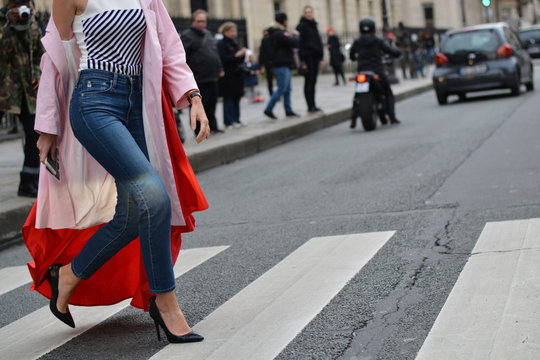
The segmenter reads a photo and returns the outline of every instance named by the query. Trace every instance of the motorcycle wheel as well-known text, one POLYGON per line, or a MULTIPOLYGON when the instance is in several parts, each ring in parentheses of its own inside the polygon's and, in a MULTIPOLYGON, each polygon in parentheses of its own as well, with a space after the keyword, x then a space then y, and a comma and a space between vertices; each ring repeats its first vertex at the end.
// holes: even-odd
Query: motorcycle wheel
POLYGON ((378 118, 378 113, 377 104, 374 96, 371 92, 366 94, 358 95, 359 97, 358 101, 361 105, 359 108, 359 115, 360 115, 363 127, 366 132, 372 131, 376 129, 378 118))

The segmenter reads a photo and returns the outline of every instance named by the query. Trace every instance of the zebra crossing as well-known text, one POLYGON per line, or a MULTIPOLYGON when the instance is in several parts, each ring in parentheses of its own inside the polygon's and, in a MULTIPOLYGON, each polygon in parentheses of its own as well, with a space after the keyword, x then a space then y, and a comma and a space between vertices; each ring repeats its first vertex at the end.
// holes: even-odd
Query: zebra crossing
MULTIPOLYGON (((205 335, 205 342, 194 344, 169 344, 151 356, 152 360, 177 359, 180 347, 183 359, 274 359, 375 255, 395 235, 393 231, 312 238, 195 325, 194 330, 205 335)), ((527 360, 540 358, 540 309, 540 219, 487 223, 470 257, 418 354, 416 360, 505 359, 527 360)), ((75 330, 60 326, 52 317, 47 307, 41 308, 5 326, 0 329, 0 359, 37 359, 96 326, 129 305, 129 300, 112 306, 98 307, 70 307, 77 324, 75 330), (32 339, 32 346, 28 346, 27 339, 32 339)), ((183 250, 175 268, 175 275, 181 276, 222 252, 227 250, 227 246, 183 250)), ((27 286, 30 281, 27 269, 23 266, 0 269, 0 295, 22 286, 27 286)))

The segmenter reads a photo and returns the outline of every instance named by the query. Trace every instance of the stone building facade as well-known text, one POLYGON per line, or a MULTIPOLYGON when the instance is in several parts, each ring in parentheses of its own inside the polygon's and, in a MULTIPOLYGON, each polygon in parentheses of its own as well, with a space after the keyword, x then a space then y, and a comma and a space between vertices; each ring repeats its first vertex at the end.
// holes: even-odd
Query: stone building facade
MULTIPOLYGON (((394 28, 402 20, 408 27, 423 28, 430 21, 436 28, 449 29, 491 21, 516 21, 521 15, 522 23, 531 24, 540 20, 540 0, 492 0, 490 9, 483 8, 480 0, 198 0, 163 0, 171 16, 188 18, 195 8, 204 8, 209 11, 210 17, 220 19, 242 19, 246 20, 249 47, 257 51, 262 35, 262 31, 273 22, 274 14, 278 11, 285 11, 289 16, 289 22, 291 29, 297 24, 304 6, 308 4, 314 8, 320 31, 324 33, 325 29, 330 26, 334 27, 337 33, 356 37, 358 20, 369 15, 375 18, 379 26, 382 26, 382 1, 386 2, 389 25, 394 28)), ((53 0, 35 0, 37 10, 49 11, 53 0)))

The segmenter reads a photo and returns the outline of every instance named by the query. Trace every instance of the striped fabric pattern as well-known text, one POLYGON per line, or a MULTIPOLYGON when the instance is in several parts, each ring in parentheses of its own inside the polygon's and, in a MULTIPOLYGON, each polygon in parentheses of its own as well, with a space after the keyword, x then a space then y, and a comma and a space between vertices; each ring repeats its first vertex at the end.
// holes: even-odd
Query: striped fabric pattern
POLYGON ((139 75, 142 71, 142 50, 143 38, 146 28, 146 23, 142 9, 112 10, 102 12, 85 20, 82 22, 88 54, 87 65, 89 69, 96 69, 129 75, 139 75))

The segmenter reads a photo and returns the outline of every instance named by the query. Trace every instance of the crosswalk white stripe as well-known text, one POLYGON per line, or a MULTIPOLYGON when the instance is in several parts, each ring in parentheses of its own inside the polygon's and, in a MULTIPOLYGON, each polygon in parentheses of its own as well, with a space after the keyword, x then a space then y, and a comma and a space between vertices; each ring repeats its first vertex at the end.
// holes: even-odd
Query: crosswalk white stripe
POLYGON ((310 240, 232 298, 195 326, 194 330, 204 335, 205 339, 202 343, 175 345, 169 345, 153 356, 150 360, 177 359, 180 353, 183 359, 228 359, 243 360, 272 359, 280 353, 285 347, 331 300, 346 284, 378 251, 392 236, 394 232, 374 233, 315 238, 310 240))
POLYGON ((13 267, 7 267, 0 270, 0 296, 23 285, 32 281, 29 271, 27 266, 15 266, 13 267))
POLYGON ((465 266, 417 356, 417 360, 431 360, 510 359, 515 360, 538 359, 540 352, 540 309, 538 305, 540 301, 540 219, 526 220, 492 223, 486 225, 470 258, 465 266))
MULTIPOLYGON (((129 299, 120 303, 111 306, 89 307, 69 306, 76 323, 76 328, 72 329, 64 325, 53 317, 49 310, 48 306, 41 308, 30 314, 0 329, 0 357, 4 360, 36 359, 58 347, 77 336, 92 328, 129 305, 129 299)), ((211 258, 228 248, 228 246, 189 249, 181 251, 180 256, 175 267, 175 275, 178 277, 211 258)))

